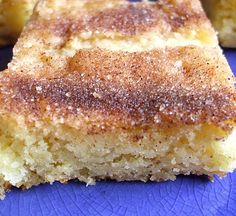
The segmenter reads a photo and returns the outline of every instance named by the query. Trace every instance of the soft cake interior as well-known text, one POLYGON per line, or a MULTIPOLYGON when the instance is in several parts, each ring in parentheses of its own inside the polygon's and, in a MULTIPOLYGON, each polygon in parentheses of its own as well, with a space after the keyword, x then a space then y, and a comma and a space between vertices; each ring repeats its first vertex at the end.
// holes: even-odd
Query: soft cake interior
POLYGON ((84 134, 62 122, 54 124, 47 122, 35 122, 29 125, 25 124, 24 119, 10 118, 5 119, 1 117, 0 132, 0 172, 4 179, 13 185, 18 186, 24 185, 27 187, 44 182, 53 182, 57 180, 62 182, 76 178, 89 184, 93 184, 96 179, 137 180, 158 180, 175 179, 177 174, 190 174, 190 172, 196 174, 205 174, 211 177, 215 174, 224 175, 225 172, 232 171, 236 164, 235 130, 231 135, 216 126, 204 124, 195 126, 177 127, 165 129, 149 128, 126 131, 121 130, 109 133, 99 134, 84 134))
POLYGON ((222 46, 229 47, 236 47, 236 12, 235 14, 236 8, 236 1, 234 0, 223 1, 211 0, 203 0, 202 3, 206 10, 208 15, 212 22, 215 28, 219 34, 219 38, 222 45, 222 46))

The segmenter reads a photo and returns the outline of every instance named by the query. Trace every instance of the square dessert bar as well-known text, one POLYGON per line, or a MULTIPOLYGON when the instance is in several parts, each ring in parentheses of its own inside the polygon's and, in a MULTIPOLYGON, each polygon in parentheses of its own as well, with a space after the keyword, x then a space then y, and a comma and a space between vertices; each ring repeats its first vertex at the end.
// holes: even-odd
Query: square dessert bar
POLYGON ((0 172, 2 193, 10 186, 27 188, 41 183, 58 181, 65 182, 71 179, 78 179, 89 184, 101 179, 154 181, 173 180, 180 174, 208 175, 211 179, 215 175, 223 176, 233 171, 236 166, 236 102, 235 79, 219 46, 216 35, 198 0, 168 0, 132 2, 124 0, 42 0, 37 5, 32 16, 15 47, 13 59, 8 68, 0 74, 0 172))

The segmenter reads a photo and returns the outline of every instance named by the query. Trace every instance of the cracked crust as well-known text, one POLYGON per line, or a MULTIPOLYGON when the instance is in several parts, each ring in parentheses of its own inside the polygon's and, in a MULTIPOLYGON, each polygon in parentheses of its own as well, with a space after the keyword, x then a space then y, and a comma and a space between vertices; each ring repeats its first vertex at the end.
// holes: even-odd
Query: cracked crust
MULTIPOLYGON (((62 9, 55 12, 56 15, 50 15, 50 21, 48 20, 47 13, 45 17, 44 12, 38 11, 38 15, 43 18, 32 27, 35 28, 45 29, 47 27, 58 36, 65 36, 68 34, 76 34, 80 32, 87 31, 95 32, 98 31, 103 33, 112 32, 116 32, 122 35, 130 36, 146 32, 154 28, 163 33, 169 31, 175 31, 180 28, 192 27, 194 25, 201 25, 207 23, 207 19, 200 6, 198 1, 190 2, 192 1, 176 1, 173 5, 173 2, 168 0, 161 0, 154 3, 130 3, 124 0, 119 0, 115 1, 110 1, 112 7, 108 7, 102 10, 99 7, 85 12, 79 8, 81 12, 80 15, 73 13, 80 4, 71 4, 62 9), (68 10, 72 11, 70 15, 63 12, 68 10), (188 10, 184 9, 188 8, 188 10)), ((44 3, 43 2, 41 7, 48 9, 47 6, 52 1, 48 1, 44 3)), ((88 5, 82 5, 86 8, 92 6, 88 5)), ((102 1, 94 1, 98 3, 102 1)))
MULTIPOLYGON (((82 127, 90 127, 96 132, 117 128, 131 128, 135 126, 155 125, 164 127, 169 124, 194 124, 209 123, 220 124, 224 122, 223 127, 227 128, 226 122, 236 121, 234 77, 215 40, 215 33, 201 8, 199 1, 179 1, 162 0, 155 2, 131 3, 125 0, 107 1, 95 0, 93 4, 89 1, 72 1, 68 5, 66 0, 59 1, 49 0, 39 2, 31 20, 25 29, 14 50, 14 57, 7 72, 1 74, 0 80, 1 100, 1 112, 9 112, 33 116, 39 118, 55 117, 69 119, 71 123, 76 122, 89 122, 82 127), (96 34, 108 35, 112 32, 118 32, 124 36, 124 41, 133 35, 140 40, 143 36, 143 32, 149 31, 153 28, 168 40, 167 32, 174 34, 182 28, 181 32, 205 32, 204 37, 195 39, 209 47, 193 46, 186 37, 186 45, 178 47, 153 48, 153 50, 137 52, 109 51, 109 47, 97 48, 95 44, 89 49, 83 49, 74 48, 74 55, 67 55, 63 48, 72 39, 81 37, 81 32, 86 32, 96 38, 96 34), (207 34, 213 41, 208 44, 205 40, 207 34), (76 12, 80 9, 80 13, 76 12)), ((83 43, 89 42, 82 38, 83 43)))
POLYGON ((168 124, 175 124, 179 125, 209 123, 219 124, 229 120, 236 121, 236 111, 235 107, 236 93, 233 86, 234 78, 227 64, 221 56, 221 51, 217 48, 202 49, 195 47, 180 47, 176 48, 168 48, 164 50, 157 50, 150 52, 138 52, 134 53, 105 51, 100 49, 80 50, 74 57, 68 58, 65 68, 51 77, 51 74, 45 74, 40 79, 18 73, 7 71, 0 78, 0 89, 2 93, 1 98, 1 105, 11 112, 22 113, 26 115, 32 114, 39 118, 45 117, 46 113, 51 116, 56 116, 70 117, 70 121, 79 120, 83 121, 84 117, 90 118, 94 124, 105 125, 103 129, 131 127, 133 126, 152 125, 164 126, 168 124), (92 114, 96 112, 96 117, 92 114))
POLYGON ((169 0, 160 0, 154 3, 146 1, 146 2, 131 3, 126 0, 110 0, 100 1, 102 0, 89 1, 83 0, 79 2, 75 0, 70 1, 70 4, 65 0, 59 2, 55 0, 49 0, 45 1, 40 1, 33 14, 30 21, 17 44, 15 48, 15 57, 18 52, 22 54, 29 51, 33 54, 31 47, 36 43, 38 48, 34 47, 34 51, 41 52, 51 49, 59 53, 63 47, 67 47, 74 39, 80 38, 83 42, 87 42, 89 39, 95 41, 101 38, 116 40, 125 40, 134 39, 139 42, 143 37, 151 32, 157 36, 157 40, 162 39, 164 43, 173 37, 178 41, 183 36, 187 40, 194 39, 207 46, 217 45, 217 40, 216 35, 209 21, 205 15, 198 0, 191 1, 189 0, 178 0, 173 1, 169 0))

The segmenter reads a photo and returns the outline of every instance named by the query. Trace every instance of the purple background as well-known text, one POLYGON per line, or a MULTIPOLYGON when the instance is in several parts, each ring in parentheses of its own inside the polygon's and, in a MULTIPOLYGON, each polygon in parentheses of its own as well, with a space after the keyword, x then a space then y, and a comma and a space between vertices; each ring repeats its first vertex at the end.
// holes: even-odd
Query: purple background
MULTIPOLYGON (((117 215, 138 216, 192 216, 236 216, 236 172, 221 180, 216 178, 213 184, 204 177, 188 176, 179 176, 175 182, 170 181, 161 183, 148 182, 150 183, 132 182, 125 182, 121 183, 113 182, 101 182, 93 186, 86 187, 84 183, 73 182, 63 185, 59 183, 42 185, 23 192, 17 189, 13 189, 7 196, 4 201, 0 201, 0 216, 39 216, 43 215, 48 216, 60 215, 67 216, 84 215, 89 216, 98 215, 113 216, 117 215)), ((6 62, 10 60, 11 56, 11 48, 5 48, 0 50, 0 68, 2 69, 6 66, 6 62)), ((225 53, 233 71, 236 73, 236 50, 231 50, 227 49, 225 53)))

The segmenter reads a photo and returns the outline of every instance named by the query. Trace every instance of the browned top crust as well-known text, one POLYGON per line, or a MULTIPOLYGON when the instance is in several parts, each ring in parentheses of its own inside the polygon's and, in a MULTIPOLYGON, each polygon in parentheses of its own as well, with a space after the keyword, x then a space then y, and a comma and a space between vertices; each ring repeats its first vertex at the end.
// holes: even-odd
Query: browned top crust
MULTIPOLYGON (((7 70, 0 75, 0 115, 11 115, 24 116, 27 120, 38 119, 52 123, 58 119, 62 122, 66 122, 73 126, 87 129, 91 132, 121 128, 148 127, 156 126, 160 128, 169 125, 195 125, 203 123, 219 124, 223 126, 236 121, 236 94, 234 86, 234 77, 218 46, 213 48, 206 46, 158 47, 153 50, 136 52, 112 51, 94 46, 88 49, 73 48, 73 54, 67 54, 64 48, 71 39, 81 39, 82 32, 94 34, 95 40, 97 32, 101 35, 116 41, 112 34, 118 32, 124 42, 135 36, 138 42, 142 37, 144 32, 154 31, 167 41, 169 37, 167 33, 189 34, 203 31, 197 39, 204 42, 206 37, 214 38, 215 34, 204 14, 198 0, 160 0, 155 3, 130 3, 124 0, 80 0, 69 0, 70 4, 65 0, 45 0, 40 2, 35 11, 33 17, 25 29, 14 50, 14 57, 7 70)), ((213 38, 213 47, 218 45, 213 38)))
MULTIPOLYGON (((198 2, 194 1, 196 5, 194 6, 192 2, 188 0, 186 1, 180 1, 160 0, 155 3, 131 3, 127 1, 119 1, 121 5, 115 7, 99 10, 99 8, 94 8, 94 10, 86 11, 86 13, 82 11, 76 15, 72 15, 67 13, 65 15, 64 10, 58 11, 57 15, 51 15, 49 21, 48 17, 41 17, 40 23, 37 21, 33 28, 49 29, 57 35, 64 36, 74 34, 85 31, 105 33, 110 31, 119 33, 122 35, 127 35, 129 36, 139 34, 148 31, 153 28, 160 28, 155 30, 163 33, 171 31, 175 31, 179 28, 184 27, 190 27, 194 24, 201 25, 207 21, 207 19, 198 2)), ((70 9, 75 10, 75 7, 70 9)))
POLYGON ((71 40, 76 37, 83 37, 83 33, 88 33, 90 38, 102 37, 112 39, 116 36, 125 39, 137 36, 141 38, 143 34, 153 31, 162 38, 167 39, 171 35, 178 33, 186 36, 188 39, 192 34, 194 38, 201 41, 202 43, 207 44, 209 40, 213 41, 214 45, 218 45, 215 33, 201 6, 199 0, 160 0, 155 2, 147 1, 132 3, 127 0, 83 0, 79 1, 75 0, 61 0, 60 2, 56 0, 42 0, 37 6, 32 17, 15 48, 15 57, 18 49, 22 52, 23 50, 27 50, 24 45, 28 41, 34 41, 34 51, 39 46, 43 50, 51 48, 58 50, 67 44, 71 40))
POLYGON ((180 124, 221 123, 227 120, 236 121, 236 92, 233 86, 234 78, 231 73, 219 50, 214 48, 204 49, 193 47, 179 47, 147 52, 130 53, 126 52, 112 52, 99 49, 83 50, 78 51, 76 55, 68 60, 66 67, 55 77, 45 76, 41 78, 36 78, 7 71, 0 77, 1 107, 11 112, 27 115, 32 114, 39 118, 51 116, 62 116, 66 118, 70 116, 74 121, 85 117, 99 125, 108 125, 114 127, 125 127, 158 124, 180 124), (92 115, 96 114, 96 118, 92 115))

